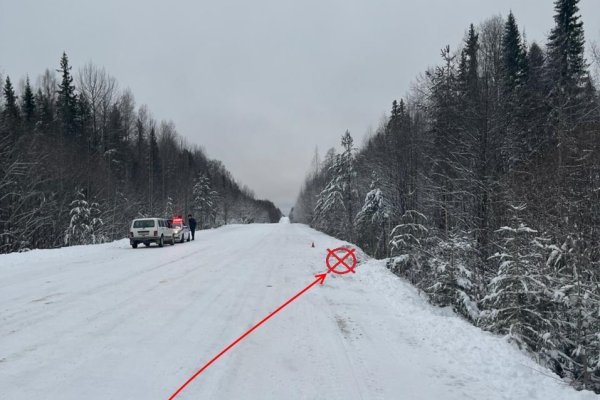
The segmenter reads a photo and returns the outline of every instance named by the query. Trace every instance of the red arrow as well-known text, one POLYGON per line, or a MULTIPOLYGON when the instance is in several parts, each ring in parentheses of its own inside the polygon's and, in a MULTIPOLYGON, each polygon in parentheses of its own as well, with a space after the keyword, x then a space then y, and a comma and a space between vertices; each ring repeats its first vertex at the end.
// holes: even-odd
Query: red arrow
POLYGON ((213 363, 229 350, 241 341, 256 329, 288 305, 310 289, 317 284, 323 284, 327 275, 326 273, 315 275, 315 281, 314 281, 298 293, 284 303, 259 322, 252 327, 224 349, 192 375, 181 387, 170 396, 168 400, 172 400, 190 383, 213 363))

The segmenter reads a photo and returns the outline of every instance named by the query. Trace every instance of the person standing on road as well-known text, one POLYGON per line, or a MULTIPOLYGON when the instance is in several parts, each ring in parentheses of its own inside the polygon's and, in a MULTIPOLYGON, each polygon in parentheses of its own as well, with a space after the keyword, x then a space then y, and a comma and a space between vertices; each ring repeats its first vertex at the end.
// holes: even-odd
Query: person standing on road
POLYGON ((188 225, 190 229, 192 238, 193 241, 195 238, 195 232, 197 224, 197 222, 195 218, 193 218, 192 214, 188 214, 188 225))

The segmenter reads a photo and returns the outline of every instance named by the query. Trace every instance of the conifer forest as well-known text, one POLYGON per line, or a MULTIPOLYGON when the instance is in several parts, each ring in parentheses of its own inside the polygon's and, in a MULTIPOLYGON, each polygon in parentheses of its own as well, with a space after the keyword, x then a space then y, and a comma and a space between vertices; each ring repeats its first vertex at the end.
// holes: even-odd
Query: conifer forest
POLYGON ((599 53, 593 37, 586 43, 577 0, 554 0, 554 25, 544 42, 527 41, 517 25, 518 15, 496 16, 467 28, 463 42, 441 47, 438 64, 418 75, 409 94, 391 104, 391 113, 359 148, 348 131, 341 138, 341 150, 330 149, 321 160, 317 152, 291 214, 292 221, 306 223, 333 236, 356 243, 371 256, 387 260, 388 269, 412 282, 433 304, 451 308, 478 327, 504 336, 579 389, 600 390, 600 110, 598 70, 599 53))
POLYGON ((170 218, 175 215, 194 214, 203 229, 230 223, 277 222, 282 214, 271 201, 257 199, 249 188, 237 182, 222 163, 208 158, 202 148, 189 145, 178 133, 173 122, 155 120, 146 105, 137 107, 131 90, 120 90, 116 79, 108 74, 105 69, 89 63, 74 71, 65 52, 56 69, 48 69, 33 82, 27 74, 18 86, 9 75, 2 78, 3 101, 0 105, 0 253, 83 244, 101 243, 125 237, 132 219, 136 217, 155 216, 170 218))

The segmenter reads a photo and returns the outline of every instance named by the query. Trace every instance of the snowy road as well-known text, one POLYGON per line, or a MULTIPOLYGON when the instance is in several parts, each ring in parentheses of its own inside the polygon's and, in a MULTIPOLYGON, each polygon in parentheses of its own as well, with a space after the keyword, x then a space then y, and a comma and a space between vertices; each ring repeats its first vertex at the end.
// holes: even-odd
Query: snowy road
MULTIPOLYGON (((341 242, 301 225, 276 224, 270 225, 231 226, 197 233, 196 241, 174 246, 131 249, 126 240, 100 246, 85 246, 0 256, 0 399, 74 399, 164 400, 200 367, 234 339, 282 303, 314 280, 313 274, 323 272, 326 248, 337 247, 341 242)), ((379 261, 360 264, 355 275, 329 276, 323 286, 316 286, 281 312, 211 366, 182 392, 177 399, 347 399, 462 399, 598 399, 593 393, 577 393, 501 339, 482 332, 444 310, 432 308, 406 283, 389 273, 379 261)))

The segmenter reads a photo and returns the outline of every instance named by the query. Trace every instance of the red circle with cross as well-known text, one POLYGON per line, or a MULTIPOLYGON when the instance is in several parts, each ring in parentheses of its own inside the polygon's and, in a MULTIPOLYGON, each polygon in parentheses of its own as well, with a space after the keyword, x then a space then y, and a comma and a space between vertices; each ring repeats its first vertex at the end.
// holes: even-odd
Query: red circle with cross
POLYGON ((355 268, 357 263, 357 259, 355 253, 355 249, 350 249, 343 247, 339 247, 333 250, 327 249, 328 253, 326 259, 326 264, 328 269, 328 273, 331 272, 342 275, 350 272, 355 273, 355 268))

